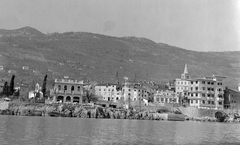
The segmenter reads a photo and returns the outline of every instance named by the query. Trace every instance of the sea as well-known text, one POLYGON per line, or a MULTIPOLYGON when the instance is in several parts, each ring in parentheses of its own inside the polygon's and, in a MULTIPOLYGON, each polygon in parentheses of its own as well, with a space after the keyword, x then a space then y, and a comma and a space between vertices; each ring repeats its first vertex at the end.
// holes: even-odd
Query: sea
POLYGON ((212 145, 219 144, 223 145, 230 144, 240 144, 240 123, 228 123, 208 122, 186 121, 162 121, 140 120, 103 119, 83 118, 73 118, 51 117, 41 117, 33 116, 35 117, 21 116, 8 116, 2 115, 0 118, 0 145, 86 145, 119 145, 123 144, 130 145, 146 145, 150 144, 157 145, 163 144, 170 145, 212 145))

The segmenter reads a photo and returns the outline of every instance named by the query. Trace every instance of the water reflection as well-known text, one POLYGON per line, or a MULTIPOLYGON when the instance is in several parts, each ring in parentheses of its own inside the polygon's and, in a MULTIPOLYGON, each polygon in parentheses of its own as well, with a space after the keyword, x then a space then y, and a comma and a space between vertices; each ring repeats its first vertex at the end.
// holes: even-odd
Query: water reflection
POLYGON ((49 144, 215 144, 238 143, 240 142, 240 124, 227 124, 203 122, 177 122, 134 120, 121 120, 99 119, 64 118, 39 117, 7 116, 0 116, 0 144, 7 144, 49 144))

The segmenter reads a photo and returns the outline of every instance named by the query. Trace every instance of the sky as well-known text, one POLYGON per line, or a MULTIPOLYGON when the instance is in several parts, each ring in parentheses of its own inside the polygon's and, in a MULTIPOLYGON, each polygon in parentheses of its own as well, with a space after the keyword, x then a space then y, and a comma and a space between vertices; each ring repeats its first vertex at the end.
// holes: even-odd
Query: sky
POLYGON ((164 43, 190 50, 201 51, 240 51, 240 0, 0 0, 0 29, 14 29, 26 26, 35 28, 44 33, 76 31, 96 33, 120 37, 129 36, 144 37, 152 40, 158 43, 164 43))

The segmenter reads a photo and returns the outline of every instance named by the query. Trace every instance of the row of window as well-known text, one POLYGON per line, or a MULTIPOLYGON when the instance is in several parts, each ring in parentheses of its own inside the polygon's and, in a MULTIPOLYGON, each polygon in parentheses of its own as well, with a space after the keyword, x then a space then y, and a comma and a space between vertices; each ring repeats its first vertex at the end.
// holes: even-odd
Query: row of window
MULTIPOLYGON (((63 90, 65 91, 69 90, 68 89, 67 85, 64 85, 63 90)), ((62 90, 62 86, 60 85, 58 85, 58 89, 59 91, 62 90)), ((71 86, 71 91, 74 91, 75 87, 73 86, 71 86)), ((80 91, 80 86, 78 86, 77 89, 77 91, 80 91)))
MULTIPOLYGON (((214 97, 216 95, 212 94, 207 94, 207 95, 204 93, 202 93, 202 97, 207 97, 205 96, 210 97, 214 97)), ((194 95, 195 94, 196 98, 198 95, 198 93, 190 93, 192 94, 190 94, 192 98, 194 95)))
MULTIPOLYGON (((208 101, 202 100, 202 104, 206 104, 213 105, 216 103, 213 101, 208 101)), ((195 104, 193 103, 197 104, 199 104, 197 103, 201 101, 199 100, 192 100, 191 99, 190 104, 195 104)), ((222 105, 222 101, 221 101, 217 104, 222 105)))
POLYGON ((190 84, 190 82, 182 81, 180 82, 178 82, 176 83, 180 85, 181 83, 182 85, 185 84, 185 85, 190 84))

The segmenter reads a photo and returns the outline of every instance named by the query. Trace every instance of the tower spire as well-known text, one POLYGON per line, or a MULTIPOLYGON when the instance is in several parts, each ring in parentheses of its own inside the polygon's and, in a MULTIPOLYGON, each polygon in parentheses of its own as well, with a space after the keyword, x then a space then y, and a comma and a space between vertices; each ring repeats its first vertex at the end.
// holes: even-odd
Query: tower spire
POLYGON ((188 74, 187 64, 185 64, 184 73, 184 74, 188 74))

